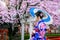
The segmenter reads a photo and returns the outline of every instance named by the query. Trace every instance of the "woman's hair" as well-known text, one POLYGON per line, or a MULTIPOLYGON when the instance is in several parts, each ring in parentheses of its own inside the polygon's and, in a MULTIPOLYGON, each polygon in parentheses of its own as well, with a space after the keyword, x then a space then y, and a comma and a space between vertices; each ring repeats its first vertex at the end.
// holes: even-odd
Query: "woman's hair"
POLYGON ((43 12, 39 11, 35 13, 36 16, 41 18, 41 20, 44 16, 43 12))

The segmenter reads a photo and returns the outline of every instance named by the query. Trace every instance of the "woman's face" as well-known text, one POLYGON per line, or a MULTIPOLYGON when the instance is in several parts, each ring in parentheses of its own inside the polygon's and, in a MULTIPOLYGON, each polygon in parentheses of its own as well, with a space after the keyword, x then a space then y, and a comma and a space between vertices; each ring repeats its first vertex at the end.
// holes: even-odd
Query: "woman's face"
POLYGON ((40 17, 36 17, 36 18, 37 23, 40 19, 40 17))
POLYGON ((37 18, 39 21, 41 19, 39 15, 37 18))

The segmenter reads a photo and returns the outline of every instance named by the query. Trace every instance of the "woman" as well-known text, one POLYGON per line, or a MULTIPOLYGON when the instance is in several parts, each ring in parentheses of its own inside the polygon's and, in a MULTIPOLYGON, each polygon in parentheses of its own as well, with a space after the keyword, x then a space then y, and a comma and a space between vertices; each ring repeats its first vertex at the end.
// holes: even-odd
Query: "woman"
POLYGON ((36 17, 36 23, 34 27, 34 29, 32 33, 32 39, 30 40, 46 40, 45 37, 46 29, 46 25, 42 19, 44 16, 44 14, 40 11, 39 11, 35 13, 36 17))

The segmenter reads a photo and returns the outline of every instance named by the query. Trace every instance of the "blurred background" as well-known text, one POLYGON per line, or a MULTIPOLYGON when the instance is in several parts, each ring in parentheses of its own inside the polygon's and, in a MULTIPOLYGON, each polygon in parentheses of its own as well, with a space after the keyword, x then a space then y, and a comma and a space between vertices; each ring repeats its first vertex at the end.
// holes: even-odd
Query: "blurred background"
POLYGON ((33 7, 36 8, 42 9, 47 11, 51 16, 53 19, 53 23, 49 24, 47 24, 47 29, 46 38, 47 38, 51 40, 60 40, 60 39, 55 39, 56 38, 60 38, 60 0, 0 0, 0 40, 29 40, 31 38, 31 34, 34 26, 34 21, 35 23, 34 18, 33 19, 29 13, 29 9, 33 7), (50 39, 52 38, 54 38, 54 39, 50 39))

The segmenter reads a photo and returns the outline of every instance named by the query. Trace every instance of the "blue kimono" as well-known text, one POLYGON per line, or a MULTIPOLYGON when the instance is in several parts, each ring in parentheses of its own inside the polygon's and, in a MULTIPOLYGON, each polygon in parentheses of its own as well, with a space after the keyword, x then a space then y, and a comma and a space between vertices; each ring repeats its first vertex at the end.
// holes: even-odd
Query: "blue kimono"
POLYGON ((46 30, 46 25, 43 20, 42 20, 38 22, 37 26, 34 27, 35 33, 31 36, 33 37, 32 40, 46 40, 45 36, 46 30))

